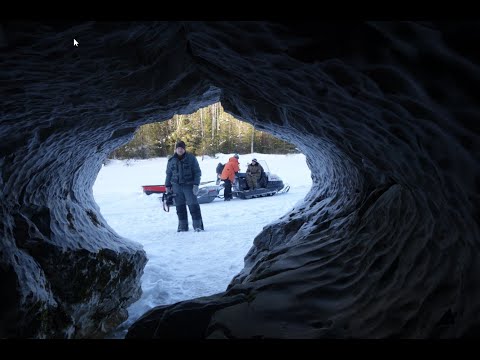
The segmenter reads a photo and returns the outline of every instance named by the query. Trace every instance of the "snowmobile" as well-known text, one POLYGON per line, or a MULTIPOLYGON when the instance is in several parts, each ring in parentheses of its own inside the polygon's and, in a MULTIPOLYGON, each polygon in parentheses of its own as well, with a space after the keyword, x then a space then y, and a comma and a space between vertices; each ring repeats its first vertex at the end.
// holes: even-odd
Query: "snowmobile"
POLYGON ((232 185, 232 195, 241 199, 248 199, 269 196, 288 192, 291 187, 287 185, 285 186, 281 178, 276 175, 271 173, 268 166, 264 160, 260 160, 259 162, 263 169, 261 176, 258 182, 259 187, 254 190, 250 190, 247 183, 246 173, 237 173, 233 184, 232 185))
MULTIPOLYGON (((290 188, 290 186, 284 184, 280 177, 270 172, 268 166, 264 160, 260 160, 259 162, 262 166, 264 171, 262 172, 260 180, 258 182, 259 188, 252 190, 249 189, 246 179, 246 173, 237 173, 234 181, 232 185, 232 196, 242 199, 248 199, 275 195, 288 192, 290 188)), ((223 198, 223 191, 224 187, 222 182, 215 185, 211 185, 200 187, 197 196, 199 204, 203 204, 212 202, 217 198, 223 198)), ((157 194, 163 194, 163 200, 161 201, 168 202, 168 205, 175 205, 174 195, 165 198, 166 189, 165 185, 142 185, 143 191, 146 195, 157 194)), ((205 185, 216 181, 211 181, 203 182, 199 185, 205 185)))

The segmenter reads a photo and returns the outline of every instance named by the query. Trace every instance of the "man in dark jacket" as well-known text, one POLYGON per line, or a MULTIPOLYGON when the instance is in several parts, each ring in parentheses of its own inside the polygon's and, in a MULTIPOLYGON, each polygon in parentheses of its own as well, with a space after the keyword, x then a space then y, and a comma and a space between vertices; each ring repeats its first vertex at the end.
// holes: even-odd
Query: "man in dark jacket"
POLYGON ((175 154, 169 159, 167 164, 165 185, 167 193, 173 192, 175 195, 175 202, 177 214, 179 222, 177 232, 188 231, 188 217, 186 205, 188 205, 192 220, 192 225, 195 231, 200 231, 204 230, 201 212, 197 197, 199 184, 200 184, 201 172, 198 161, 194 155, 185 151, 185 144, 182 140, 176 143, 175 154))
POLYGON ((260 181, 263 171, 264 171, 262 166, 256 161, 258 160, 254 158, 248 166, 247 170, 246 175, 247 184, 249 188, 249 190, 254 190, 260 187, 261 186, 260 181))

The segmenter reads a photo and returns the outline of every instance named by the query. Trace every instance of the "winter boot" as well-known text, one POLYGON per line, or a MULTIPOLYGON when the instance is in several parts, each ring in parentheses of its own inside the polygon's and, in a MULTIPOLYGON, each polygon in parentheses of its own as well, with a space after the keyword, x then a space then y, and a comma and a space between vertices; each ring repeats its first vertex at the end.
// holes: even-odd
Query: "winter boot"
POLYGON ((200 220, 193 220, 193 227, 196 232, 203 231, 204 229, 203 222, 200 218, 200 220))
POLYGON ((177 232, 181 232, 188 231, 188 220, 179 220, 177 231, 177 232))

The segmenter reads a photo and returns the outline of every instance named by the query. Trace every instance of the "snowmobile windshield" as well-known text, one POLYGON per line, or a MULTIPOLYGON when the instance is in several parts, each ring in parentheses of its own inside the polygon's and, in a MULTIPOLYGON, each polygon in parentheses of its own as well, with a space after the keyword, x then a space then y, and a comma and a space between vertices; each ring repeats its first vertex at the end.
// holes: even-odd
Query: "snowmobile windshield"
POLYGON ((265 160, 259 160, 258 162, 262 167, 264 171, 264 172, 269 173, 270 173, 269 167, 268 166, 265 160))

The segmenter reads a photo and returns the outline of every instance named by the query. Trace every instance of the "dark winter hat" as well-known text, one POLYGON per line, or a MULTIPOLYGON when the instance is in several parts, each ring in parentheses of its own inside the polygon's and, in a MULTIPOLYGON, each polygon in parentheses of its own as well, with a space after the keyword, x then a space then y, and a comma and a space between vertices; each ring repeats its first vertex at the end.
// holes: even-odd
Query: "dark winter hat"
POLYGON ((179 141, 178 143, 177 141, 175 148, 181 147, 181 148, 185 149, 185 147, 186 147, 184 142, 183 141, 179 141))
POLYGON ((255 158, 251 160, 253 161, 251 162, 258 162, 256 158, 255 158))
POLYGON ((239 159, 239 155, 237 154, 238 153, 234 154, 234 157, 237 159, 239 159))

